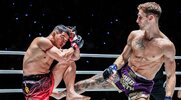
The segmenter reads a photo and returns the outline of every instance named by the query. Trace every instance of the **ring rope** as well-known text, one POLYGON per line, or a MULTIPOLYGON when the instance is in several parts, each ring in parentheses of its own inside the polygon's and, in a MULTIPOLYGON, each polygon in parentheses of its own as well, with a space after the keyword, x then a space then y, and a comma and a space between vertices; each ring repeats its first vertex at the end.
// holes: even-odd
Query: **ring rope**
MULTIPOLYGON (((21 70, 0 70, 0 74, 22 74, 24 72, 21 70)), ((103 72, 101 71, 76 71, 76 74, 97 74, 103 72)))
MULTIPOLYGON (((92 54, 84 53, 80 53, 80 56, 83 57, 92 57, 96 58, 94 57, 99 58, 116 58, 120 55, 118 54, 92 54)), ((0 50, 0 55, 23 55, 26 53, 23 51, 4 51, 0 50)), ((181 59, 181 56, 175 56, 175 59, 181 59)))
MULTIPOLYGON (((23 92, 22 89, 0 89, 0 93, 19 93, 23 92)), ((86 91, 117 91, 117 89, 113 88, 109 88, 111 89, 86 89, 86 91)), ((55 90, 60 91, 62 91, 66 89, 67 88, 58 88, 55 90)))
MULTIPOLYGON (((21 70, 0 70, 0 74, 21 74, 24 72, 21 70)), ((102 71, 76 71, 76 74, 98 74, 104 72, 102 71)), ((177 74, 175 75, 181 75, 181 71, 174 72, 177 74)), ((166 73, 164 70, 163 74, 165 75, 166 73)))
MULTIPOLYGON (((0 89, 0 93, 22 93, 23 92, 22 89, 0 89)), ((118 91, 118 90, 114 88, 109 88, 111 89, 87 89, 84 91, 118 91)), ((67 88, 58 88, 55 90, 62 91, 66 89, 67 88)), ((181 90, 181 87, 175 87, 174 91, 175 90, 181 90)))
MULTIPOLYGON (((120 55, 118 54, 95 54, 81 53, 80 56, 83 57, 87 57, 102 58, 116 58, 120 55)), ((23 55, 26 53, 23 51, 4 51, 0 50, 0 55, 23 55)), ((21 74, 24 72, 21 70, 0 70, 0 74, 21 74)), ((0 89, 0 93, 18 93, 22 92, 22 89, 0 89)), ((76 71, 76 74, 97 74, 103 72, 101 71, 76 71)), ((85 91, 117 91, 117 90, 113 88, 111 89, 88 89, 85 91)), ((56 90, 61 91, 62 91, 66 88, 59 88, 56 90)), ((181 59, 181 56, 175 56, 175 59, 181 59)), ((181 90, 181 87, 175 87, 175 90, 181 90)), ((177 75, 181 75, 181 72, 176 72, 177 75)), ((164 74, 166 73, 164 72, 163 72, 164 74)))

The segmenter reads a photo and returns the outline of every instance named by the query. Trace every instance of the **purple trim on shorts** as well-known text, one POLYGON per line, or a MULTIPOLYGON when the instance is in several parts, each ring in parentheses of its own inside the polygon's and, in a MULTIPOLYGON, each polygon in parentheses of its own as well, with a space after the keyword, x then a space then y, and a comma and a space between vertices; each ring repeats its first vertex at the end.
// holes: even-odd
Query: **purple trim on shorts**
POLYGON ((147 80, 141 77, 137 76, 127 64, 126 65, 119 70, 118 69, 118 74, 120 77, 120 81, 117 81, 115 84, 117 87, 119 89, 124 92, 125 92, 126 95, 129 95, 129 93, 136 92, 141 92, 145 94, 150 94, 152 90, 154 83, 154 81, 152 80, 147 80))

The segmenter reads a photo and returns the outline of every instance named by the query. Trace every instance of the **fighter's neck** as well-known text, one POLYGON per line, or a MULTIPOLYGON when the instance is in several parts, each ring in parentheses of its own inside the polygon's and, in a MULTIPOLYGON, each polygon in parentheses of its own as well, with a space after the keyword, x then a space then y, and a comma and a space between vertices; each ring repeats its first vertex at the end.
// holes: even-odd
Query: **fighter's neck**
POLYGON ((50 35, 45 38, 49 39, 52 43, 52 44, 56 45, 53 43, 55 43, 52 35, 50 35))
POLYGON ((147 27, 144 31, 146 32, 144 32, 145 36, 146 39, 150 40, 157 37, 160 37, 161 33, 159 27, 157 26, 153 26, 148 28, 147 27))
POLYGON ((54 36, 50 35, 45 38, 50 39, 48 40, 53 41, 53 37, 54 36))

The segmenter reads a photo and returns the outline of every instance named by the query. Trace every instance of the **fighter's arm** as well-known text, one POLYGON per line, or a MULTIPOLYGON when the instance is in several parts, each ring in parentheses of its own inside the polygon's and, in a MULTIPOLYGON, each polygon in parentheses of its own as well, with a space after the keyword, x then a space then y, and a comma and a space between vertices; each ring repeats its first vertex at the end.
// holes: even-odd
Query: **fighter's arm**
POLYGON ((136 34, 133 32, 132 31, 128 37, 127 42, 127 43, 123 50, 123 51, 119 57, 114 61, 114 63, 104 70, 103 75, 103 76, 105 80, 109 79, 112 80, 112 76, 113 78, 116 73, 117 71, 118 70, 123 67, 124 64, 127 63, 128 60, 132 51, 131 47, 131 43, 136 34))
POLYGON ((137 33, 131 32, 129 36, 128 35, 127 43, 123 50, 123 51, 119 57, 115 60, 114 64, 116 64, 119 70, 125 63, 127 63, 128 60, 132 51, 131 46, 132 41, 136 34, 137 33))
POLYGON ((120 69, 128 60, 130 55, 131 49, 130 44, 128 39, 128 42, 124 48, 122 54, 115 60, 114 64, 116 64, 118 68, 116 69, 120 69))
POLYGON ((84 42, 83 38, 79 35, 77 35, 76 30, 73 30, 71 33, 71 35, 69 40, 71 44, 71 45, 74 49, 75 50, 73 56, 70 58, 74 61, 76 61, 80 59, 80 48, 82 48, 84 44, 84 42))
POLYGON ((72 47, 68 49, 65 51, 59 49, 55 46, 53 45, 49 39, 41 37, 41 39, 40 37, 37 41, 37 44, 39 47, 41 49, 48 55, 54 59, 58 61, 64 62, 62 61, 67 61, 67 59, 71 59, 70 58, 73 54, 74 53, 74 49, 72 47))
MULTIPOLYGON (((178 90, 177 93, 177 98, 181 98, 181 90, 178 90)), ((179 84, 181 84, 180 80, 179 79, 179 84)), ((178 79, 177 78, 177 80, 178 80, 178 79)))
POLYGON ((172 97, 174 92, 176 81, 176 76, 175 72, 176 68, 175 59, 175 55, 176 51, 174 46, 172 43, 170 44, 166 46, 165 45, 164 52, 164 63, 166 75, 166 96, 172 97))
MULTIPOLYGON (((80 49, 78 48, 73 50, 75 51, 74 52, 70 58, 70 61, 76 61, 80 59, 80 49)), ((69 49, 61 49, 65 52, 69 49)))

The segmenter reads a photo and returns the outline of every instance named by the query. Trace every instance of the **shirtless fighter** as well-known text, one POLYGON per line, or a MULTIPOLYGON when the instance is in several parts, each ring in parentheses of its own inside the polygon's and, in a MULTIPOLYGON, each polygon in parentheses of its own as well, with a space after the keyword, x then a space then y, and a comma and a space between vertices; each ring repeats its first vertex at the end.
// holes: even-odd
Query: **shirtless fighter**
POLYGON ((44 37, 36 37, 32 42, 28 48, 24 56, 23 63, 23 77, 22 88, 25 95, 26 100, 49 100, 49 97, 52 96, 56 98, 53 91, 54 91, 61 81, 63 79, 65 83, 67 91, 67 95, 66 99, 69 100, 75 100, 77 99, 86 100, 91 98, 76 93, 74 90, 74 84, 76 73, 76 66, 75 61, 79 60, 80 56, 80 49, 83 45, 84 41, 80 35, 75 34, 76 30, 75 27, 69 27, 62 25, 57 25, 49 35, 50 36, 44 37), (71 47, 67 49, 62 49, 62 47, 70 40, 71 44, 71 47), (51 70, 50 68, 54 60, 58 61, 58 62, 51 70))
MULTIPOLYGON (((137 18, 136 22, 137 22, 140 28, 139 30, 135 30, 130 33, 127 40, 127 43, 123 51, 120 55, 111 66, 104 70, 102 74, 99 74, 87 79, 80 81, 75 84, 75 89, 78 93, 82 93, 86 91, 86 89, 106 88, 110 88, 114 87, 118 89, 118 91, 123 92, 132 100, 149 100, 150 94, 152 90, 154 83, 153 79, 163 64, 164 64, 164 68, 166 73, 166 86, 165 90, 166 92, 164 100, 171 100, 173 95, 176 81, 175 68, 176 70, 175 59, 175 55, 176 51, 174 45, 164 33, 160 31, 158 23, 159 23, 159 19, 162 11, 160 5, 155 2, 147 2, 141 4, 137 7, 138 11, 137 18)), ((57 94, 60 99, 66 95, 66 90, 57 94)))

